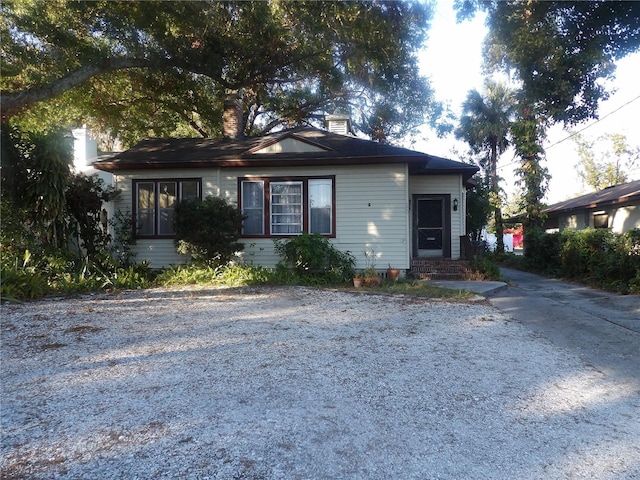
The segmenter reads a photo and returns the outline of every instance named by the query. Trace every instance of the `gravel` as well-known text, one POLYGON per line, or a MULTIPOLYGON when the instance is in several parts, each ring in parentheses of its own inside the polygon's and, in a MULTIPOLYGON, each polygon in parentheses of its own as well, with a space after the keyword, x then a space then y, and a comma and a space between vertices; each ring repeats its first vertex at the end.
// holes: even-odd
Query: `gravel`
POLYGON ((2 432, 0 474, 2 478, 75 479, 640 479, 640 386, 632 380, 612 379, 483 303, 459 303, 404 297, 294 287, 246 289, 158 289, 2 306, 2 432))

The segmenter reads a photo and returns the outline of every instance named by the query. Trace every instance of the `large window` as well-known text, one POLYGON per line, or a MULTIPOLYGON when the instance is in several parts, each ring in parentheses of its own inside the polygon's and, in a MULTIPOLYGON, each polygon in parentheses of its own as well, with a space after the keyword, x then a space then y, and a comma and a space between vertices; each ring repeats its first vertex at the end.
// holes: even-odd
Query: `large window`
POLYGON ((174 235, 173 222, 176 204, 183 199, 201 198, 201 181, 197 179, 180 180, 164 179, 162 180, 142 180, 134 181, 134 202, 135 236, 140 237, 168 237, 174 235))
POLYGON ((334 235, 334 178, 329 178, 296 178, 288 179, 272 178, 244 179, 240 180, 240 203, 245 219, 243 223, 243 236, 281 236, 296 235, 304 232, 334 235))

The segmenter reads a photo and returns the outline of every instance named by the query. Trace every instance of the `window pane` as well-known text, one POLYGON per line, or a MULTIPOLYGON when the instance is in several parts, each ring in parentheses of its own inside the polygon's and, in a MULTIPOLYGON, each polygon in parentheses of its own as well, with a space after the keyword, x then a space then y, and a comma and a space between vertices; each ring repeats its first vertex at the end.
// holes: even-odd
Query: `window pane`
POLYGON ((274 182, 270 184, 271 202, 271 234, 298 234, 302 232, 302 182, 274 182))
POLYGON ((166 208, 175 208, 176 198, 176 182, 159 182, 159 206, 161 209, 166 208))
POLYGON ((154 218, 155 204, 154 183, 148 182, 150 183, 137 183, 137 206, 136 233, 139 235, 154 235, 154 218))
POLYGON ((243 213, 246 217, 243 221, 243 234, 250 235, 260 235, 264 234, 264 186, 263 182, 246 181, 242 183, 242 205, 243 213))
POLYGON ((181 195, 180 200, 191 200, 199 198, 199 183, 196 181, 181 181, 181 195))
POLYGON ((332 179, 314 179, 309 181, 309 233, 332 234, 332 179))
POLYGON ((159 207, 158 212, 159 216, 158 229, 158 235, 171 235, 175 233, 173 226, 173 221, 177 197, 176 193, 177 187, 176 182, 159 182, 159 207))
POLYGON ((608 215, 606 214, 594 214, 593 218, 594 222, 594 228, 598 229, 599 228, 608 228, 608 215))

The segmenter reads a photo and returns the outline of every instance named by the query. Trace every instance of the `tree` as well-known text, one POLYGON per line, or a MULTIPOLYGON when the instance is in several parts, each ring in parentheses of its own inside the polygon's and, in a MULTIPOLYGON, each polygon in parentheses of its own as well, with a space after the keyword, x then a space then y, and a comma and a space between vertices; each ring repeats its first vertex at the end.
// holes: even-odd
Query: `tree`
POLYGON ((74 239, 79 250, 84 249, 86 256, 94 259, 99 252, 107 253, 111 239, 108 233, 106 213, 103 209, 104 204, 114 199, 118 193, 112 186, 106 186, 103 180, 96 175, 89 176, 82 174, 71 174, 67 186, 65 202, 65 211, 70 237, 74 239))
POLYGON ((640 3, 619 1, 545 1, 455 0, 459 19, 469 18, 478 8, 486 11, 489 30, 485 43, 485 59, 489 67, 509 71, 521 83, 527 104, 535 108, 537 114, 554 122, 573 124, 596 117, 598 104, 608 96, 600 80, 614 77, 615 61, 640 48, 640 3))
POLYGON ((540 224, 541 202, 548 176, 540 162, 544 153, 541 144, 546 127, 551 123, 562 122, 569 126, 591 118, 597 118, 598 103, 608 97, 601 80, 613 77, 615 70, 615 61, 640 48, 640 2, 598 1, 571 2, 561 1, 544 1, 456 0, 459 20, 470 18, 479 8, 486 12, 489 32, 485 42, 485 60, 489 69, 496 69, 508 72, 521 86, 519 102, 520 119, 513 133, 513 142, 522 161, 520 172, 526 193, 523 199, 527 209, 528 224, 535 226, 540 224))
POLYGON ((118 133, 135 130, 137 138, 158 132, 209 136, 220 133, 220 114, 226 90, 243 92, 245 132, 250 134, 280 121, 295 124, 319 119, 321 112, 348 109, 360 130, 384 142, 429 119, 435 125, 440 109, 426 78, 419 74, 416 53, 425 41, 431 12, 429 6, 419 2, 358 1, 354 2, 282 2, 278 1, 232 2, 203 1, 199 2, 165 1, 132 2, 57 0, 44 3, 34 0, 9 0, 0 6, 2 45, 2 115, 6 120, 36 105, 57 113, 62 102, 75 106, 75 115, 118 133))
POLYGON ((27 248, 39 247, 66 251, 71 240, 75 240, 77 247, 83 248, 88 256, 92 256, 105 247, 109 240, 99 222, 104 202, 110 201, 117 193, 112 187, 105 187, 104 182, 96 176, 90 177, 80 174, 72 174, 70 167, 72 159, 71 143, 66 133, 61 130, 44 133, 23 132, 15 128, 2 130, 2 162, 3 238, 7 238, 14 247, 19 244, 27 248), (7 228, 18 234, 9 240, 7 228))
POLYGON ((67 225, 65 218, 66 191, 69 180, 72 159, 71 146, 63 131, 59 130, 45 133, 23 133, 17 129, 3 130, 3 140, 9 144, 2 153, 2 173, 3 195, 14 208, 21 211, 24 217, 21 221, 28 226, 28 230, 35 236, 37 242, 56 248, 63 247, 66 239, 67 225))
POLYGON ((463 110, 459 127, 456 131, 456 136, 468 142, 474 153, 484 155, 484 160, 481 164, 485 171, 489 181, 489 193, 490 203, 493 209, 497 240, 497 252, 504 252, 501 191, 497 170, 498 157, 506 150, 509 144, 508 136, 513 116, 513 95, 504 85, 493 81, 486 81, 485 86, 485 92, 484 96, 476 90, 470 91, 463 105, 463 110))
POLYGON ((475 175, 474 178, 477 182, 474 188, 467 190, 466 201, 467 205, 466 208, 467 212, 466 219, 466 230, 471 240, 476 242, 481 240, 482 231, 487 224, 493 209, 490 200, 490 187, 486 178, 480 175, 475 175))
POLYGON ((579 176, 582 180, 583 184, 595 191, 627 182, 629 178, 628 173, 640 159, 640 147, 630 147, 625 136, 620 134, 607 134, 598 138, 597 147, 596 142, 587 140, 579 135, 573 137, 580 159, 577 165, 579 176), (610 150, 599 149, 607 140, 610 144, 610 150))

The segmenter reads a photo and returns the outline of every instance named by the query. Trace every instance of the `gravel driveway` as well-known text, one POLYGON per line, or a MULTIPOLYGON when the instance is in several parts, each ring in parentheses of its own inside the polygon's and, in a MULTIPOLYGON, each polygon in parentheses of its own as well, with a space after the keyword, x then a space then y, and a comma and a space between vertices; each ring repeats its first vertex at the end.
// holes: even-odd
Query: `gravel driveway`
POLYGON ((489 305, 429 301, 411 297, 364 294, 297 288, 151 290, 2 306, 2 434, 0 471, 3 478, 138 479, 640 479, 640 386, 632 380, 605 381, 603 373, 536 336, 489 305))

